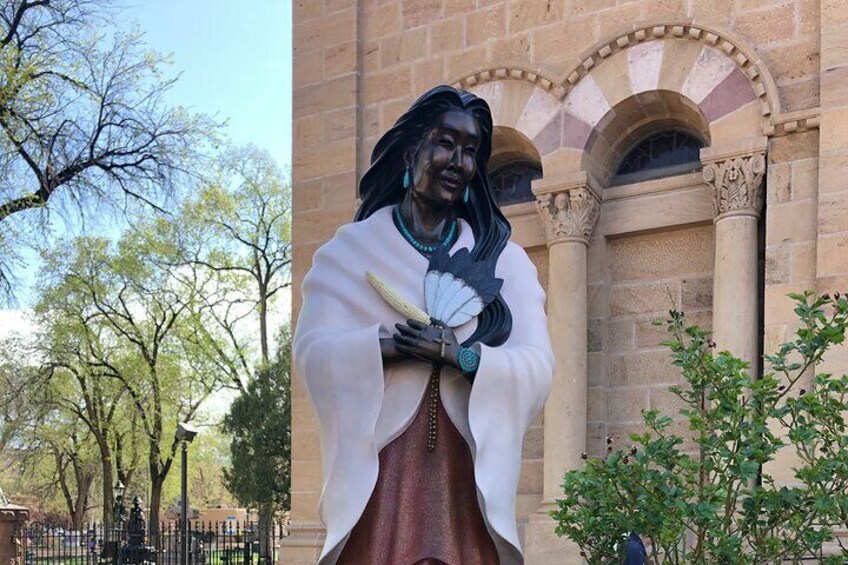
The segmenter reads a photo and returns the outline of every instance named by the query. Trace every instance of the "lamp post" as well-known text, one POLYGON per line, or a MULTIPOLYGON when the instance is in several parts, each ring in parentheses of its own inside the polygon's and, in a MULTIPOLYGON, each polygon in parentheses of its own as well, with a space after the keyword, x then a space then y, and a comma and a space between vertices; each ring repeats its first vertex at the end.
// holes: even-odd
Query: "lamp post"
POLYGON ((114 501, 113 514, 114 522, 120 527, 124 519, 125 510, 123 501, 126 489, 120 478, 114 487, 115 503, 114 501))
POLYGON ((124 499, 126 488, 120 479, 119 479, 114 488, 113 519, 113 528, 110 552, 114 563, 120 563, 120 544, 125 514, 124 499))
POLYGON ((181 552, 181 565, 188 565, 189 561, 188 528, 188 497, 187 480, 188 458, 188 446, 197 435, 198 430, 186 423, 179 423, 176 434, 176 438, 181 444, 181 552))

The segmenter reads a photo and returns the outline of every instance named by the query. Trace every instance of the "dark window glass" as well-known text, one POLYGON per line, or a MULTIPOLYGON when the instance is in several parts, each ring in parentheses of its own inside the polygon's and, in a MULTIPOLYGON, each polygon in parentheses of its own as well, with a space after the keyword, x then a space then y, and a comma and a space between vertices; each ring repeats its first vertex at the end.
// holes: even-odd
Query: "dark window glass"
POLYGON ((504 165, 490 173, 490 179, 497 203, 501 206, 535 200, 531 187, 531 181, 542 177, 542 171, 539 165, 531 162, 519 161, 504 165))
POLYGON ((702 141, 696 137, 683 131, 671 130, 653 134, 642 140, 631 149, 620 163, 614 179, 614 184, 622 184, 688 172, 701 168, 700 157, 700 150, 704 145, 702 141))

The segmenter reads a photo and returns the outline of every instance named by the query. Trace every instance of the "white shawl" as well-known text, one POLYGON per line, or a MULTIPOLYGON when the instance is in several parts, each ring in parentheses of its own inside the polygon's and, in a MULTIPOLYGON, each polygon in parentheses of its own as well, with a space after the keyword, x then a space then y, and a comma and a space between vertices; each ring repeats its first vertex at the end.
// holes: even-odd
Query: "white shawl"
MULTIPOLYGON (((351 530, 358 521, 375 486, 379 469, 378 452, 407 428, 418 409, 428 383, 431 365, 420 362, 402 362, 383 369, 379 338, 392 335, 395 322, 405 322, 369 285, 364 272, 371 271, 420 307, 424 309, 423 281, 429 262, 414 250, 396 230, 388 206, 365 220, 340 227, 333 239, 316 251, 312 267, 302 284, 303 302, 294 337, 294 363, 314 404, 320 424, 323 462, 323 490, 318 510, 328 529, 320 565, 335 563, 351 530)), ((512 335, 503 346, 492 348, 481 344, 481 359, 473 386, 455 370, 446 366, 442 371, 441 394, 445 410, 471 449, 480 506, 503 565, 523 563, 515 518, 515 494, 520 473, 523 436, 543 405, 551 386, 553 361, 544 309, 544 293, 537 280, 536 269, 520 247, 510 242, 498 260, 496 275, 505 281, 501 292, 513 315, 512 335)), ((463 247, 472 249, 474 240, 470 226, 461 220, 459 237, 451 252, 463 247)), ((455 330, 460 342, 470 336, 476 327, 476 319, 455 330)))

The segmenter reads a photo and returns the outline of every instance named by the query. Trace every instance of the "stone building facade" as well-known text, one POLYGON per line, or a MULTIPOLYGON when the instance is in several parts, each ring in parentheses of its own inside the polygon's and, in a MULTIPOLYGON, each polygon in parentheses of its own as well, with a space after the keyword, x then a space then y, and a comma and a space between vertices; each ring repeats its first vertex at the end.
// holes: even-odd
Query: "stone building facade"
MULTIPOLYGON (((548 512, 565 470, 579 465, 581 451, 600 456, 607 436, 621 438, 638 429, 642 408, 676 409, 667 387, 679 379, 659 343, 664 334, 650 323, 674 306, 713 331, 718 345, 753 361, 792 335, 794 316, 787 293, 811 288, 822 292, 848 289, 848 0, 295 0, 294 5, 294 285, 298 288, 316 249, 353 216, 357 182, 379 137, 422 91, 443 82, 467 89, 489 100, 496 126, 491 173, 501 176, 505 213, 513 224, 514 239, 528 251, 548 292, 548 311, 557 364, 554 389, 543 414, 526 435, 517 508, 529 564, 577 562, 570 547, 555 538, 548 512)), ((320 441, 311 408, 299 381, 293 381, 293 437, 292 532, 281 557, 285 564, 315 563, 323 533, 316 509, 321 487, 320 441)), ((848 371, 848 352, 836 351, 823 370, 848 371)), ((771 471, 789 479, 789 462, 781 462, 771 471)), ((299 298, 295 292, 293 318, 298 314, 299 298)))

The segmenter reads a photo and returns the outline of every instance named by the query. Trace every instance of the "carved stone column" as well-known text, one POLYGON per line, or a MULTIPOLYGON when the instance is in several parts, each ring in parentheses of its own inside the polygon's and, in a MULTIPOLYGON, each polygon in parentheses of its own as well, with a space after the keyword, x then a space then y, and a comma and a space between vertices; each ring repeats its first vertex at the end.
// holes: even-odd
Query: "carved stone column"
POLYGON ((601 202, 595 191, 590 188, 586 174, 582 173, 566 182, 534 185, 538 213, 546 232, 549 251, 549 273, 547 293, 547 310, 551 339, 556 363, 552 392, 545 406, 544 431, 543 500, 539 510, 530 518, 525 535, 526 559, 528 565, 581 562, 575 545, 557 538, 554 533, 555 523, 548 514, 554 507, 565 471, 581 467, 581 455, 586 449, 587 425, 587 249, 591 233, 599 215, 601 202))
POLYGON ((715 264, 713 294, 713 326, 714 340, 719 350, 726 349, 752 364, 752 375, 757 367, 758 345, 758 299, 757 246, 757 225, 763 202, 764 186, 766 138, 758 138, 731 148, 706 148, 701 151, 704 180, 711 186, 715 215, 715 264))
POLYGON ((0 565, 23 565, 24 559, 21 532, 28 517, 28 509, 19 506, 8 504, 0 505, 0 565))

